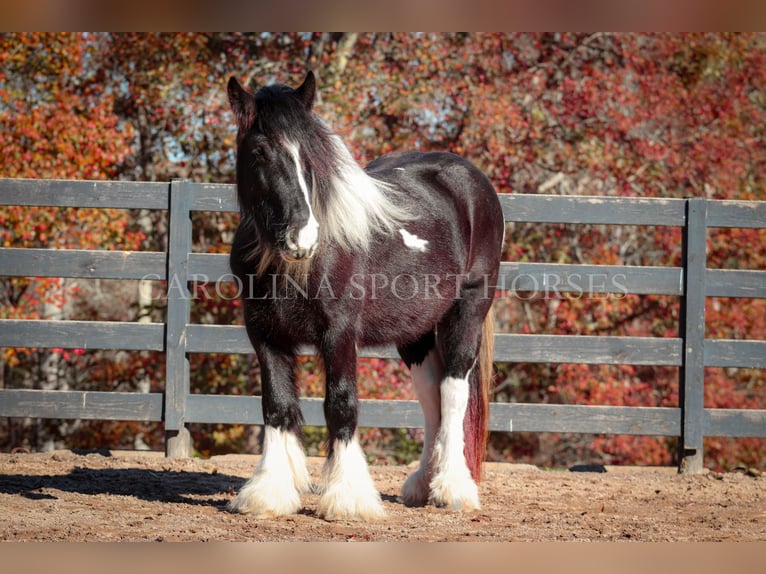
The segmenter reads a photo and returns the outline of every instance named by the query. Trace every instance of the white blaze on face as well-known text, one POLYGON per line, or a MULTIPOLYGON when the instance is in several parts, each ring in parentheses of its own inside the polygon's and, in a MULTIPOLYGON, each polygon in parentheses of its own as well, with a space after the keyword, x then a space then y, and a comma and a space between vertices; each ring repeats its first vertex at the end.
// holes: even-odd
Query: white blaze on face
POLYGON ((303 170, 301 166, 299 147, 297 143, 287 142, 285 147, 293 159, 300 188, 309 211, 309 219, 305 226, 299 231, 297 241, 298 247, 302 249, 308 250, 315 246, 318 241, 319 235, 319 224, 314 215, 311 205, 311 201, 309 189, 306 183, 303 170))
POLYGON ((421 252, 426 252, 429 241, 422 239, 415 235, 410 233, 404 229, 400 229, 399 231, 402 236, 405 246, 413 250, 421 252))

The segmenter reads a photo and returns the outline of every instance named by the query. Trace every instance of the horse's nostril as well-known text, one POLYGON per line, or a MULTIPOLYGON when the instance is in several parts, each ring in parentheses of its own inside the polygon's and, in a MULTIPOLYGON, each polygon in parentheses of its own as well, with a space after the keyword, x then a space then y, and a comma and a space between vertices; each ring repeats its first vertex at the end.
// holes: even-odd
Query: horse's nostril
POLYGON ((295 228, 290 228, 285 234, 285 245, 291 250, 298 251, 298 233, 295 228))

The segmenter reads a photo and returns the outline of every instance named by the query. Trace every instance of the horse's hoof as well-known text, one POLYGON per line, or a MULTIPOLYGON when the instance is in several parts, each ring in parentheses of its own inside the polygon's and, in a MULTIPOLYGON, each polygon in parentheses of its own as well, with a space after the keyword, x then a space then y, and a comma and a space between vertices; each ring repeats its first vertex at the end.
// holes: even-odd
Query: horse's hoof
POLYGON ((442 508, 447 508, 453 511, 458 512, 476 510, 480 509, 478 487, 468 473, 466 476, 454 475, 436 475, 430 483, 430 491, 429 502, 435 506, 442 508))
POLYGON ((429 478, 426 473, 421 470, 423 469, 418 469, 407 478, 402 488, 399 499, 405 506, 414 507, 424 506, 428 503, 429 495, 429 478))
POLYGON ((318 516, 329 521, 343 520, 356 521, 375 521, 383 519, 386 515, 381 502, 379 494, 375 491, 363 497, 349 496, 349 493, 335 493, 327 492, 320 497, 317 512, 318 516))
POLYGON ((258 518, 272 518, 294 514, 302 507, 299 493, 294 487, 280 490, 263 488, 264 484, 246 484, 240 491, 236 498, 227 505, 229 512, 251 515, 258 518))

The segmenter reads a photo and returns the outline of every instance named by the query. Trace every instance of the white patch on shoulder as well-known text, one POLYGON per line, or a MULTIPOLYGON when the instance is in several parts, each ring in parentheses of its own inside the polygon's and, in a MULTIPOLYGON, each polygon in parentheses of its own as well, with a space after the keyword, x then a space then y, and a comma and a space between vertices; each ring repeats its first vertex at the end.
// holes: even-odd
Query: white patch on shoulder
POLYGON ((402 236, 405 246, 411 249, 421 252, 426 252, 427 246, 429 242, 420 238, 415 235, 410 233, 404 229, 400 229, 399 231, 402 236))
POLYGON ((405 168, 399 167, 395 167, 394 169, 395 171, 399 171, 404 172, 405 170, 405 168))

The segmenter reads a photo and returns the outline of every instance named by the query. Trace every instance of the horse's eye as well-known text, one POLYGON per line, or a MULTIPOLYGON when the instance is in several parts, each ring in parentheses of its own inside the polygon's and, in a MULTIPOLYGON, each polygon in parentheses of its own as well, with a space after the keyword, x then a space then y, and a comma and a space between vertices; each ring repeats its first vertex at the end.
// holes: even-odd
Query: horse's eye
POLYGON ((258 139, 251 143, 250 152, 255 160, 259 163, 263 163, 268 162, 271 156, 271 148, 266 140, 258 139))
POLYGON ((261 162, 265 162, 267 159, 268 153, 267 149, 265 145, 255 145, 251 151, 253 156, 256 161, 261 162))

